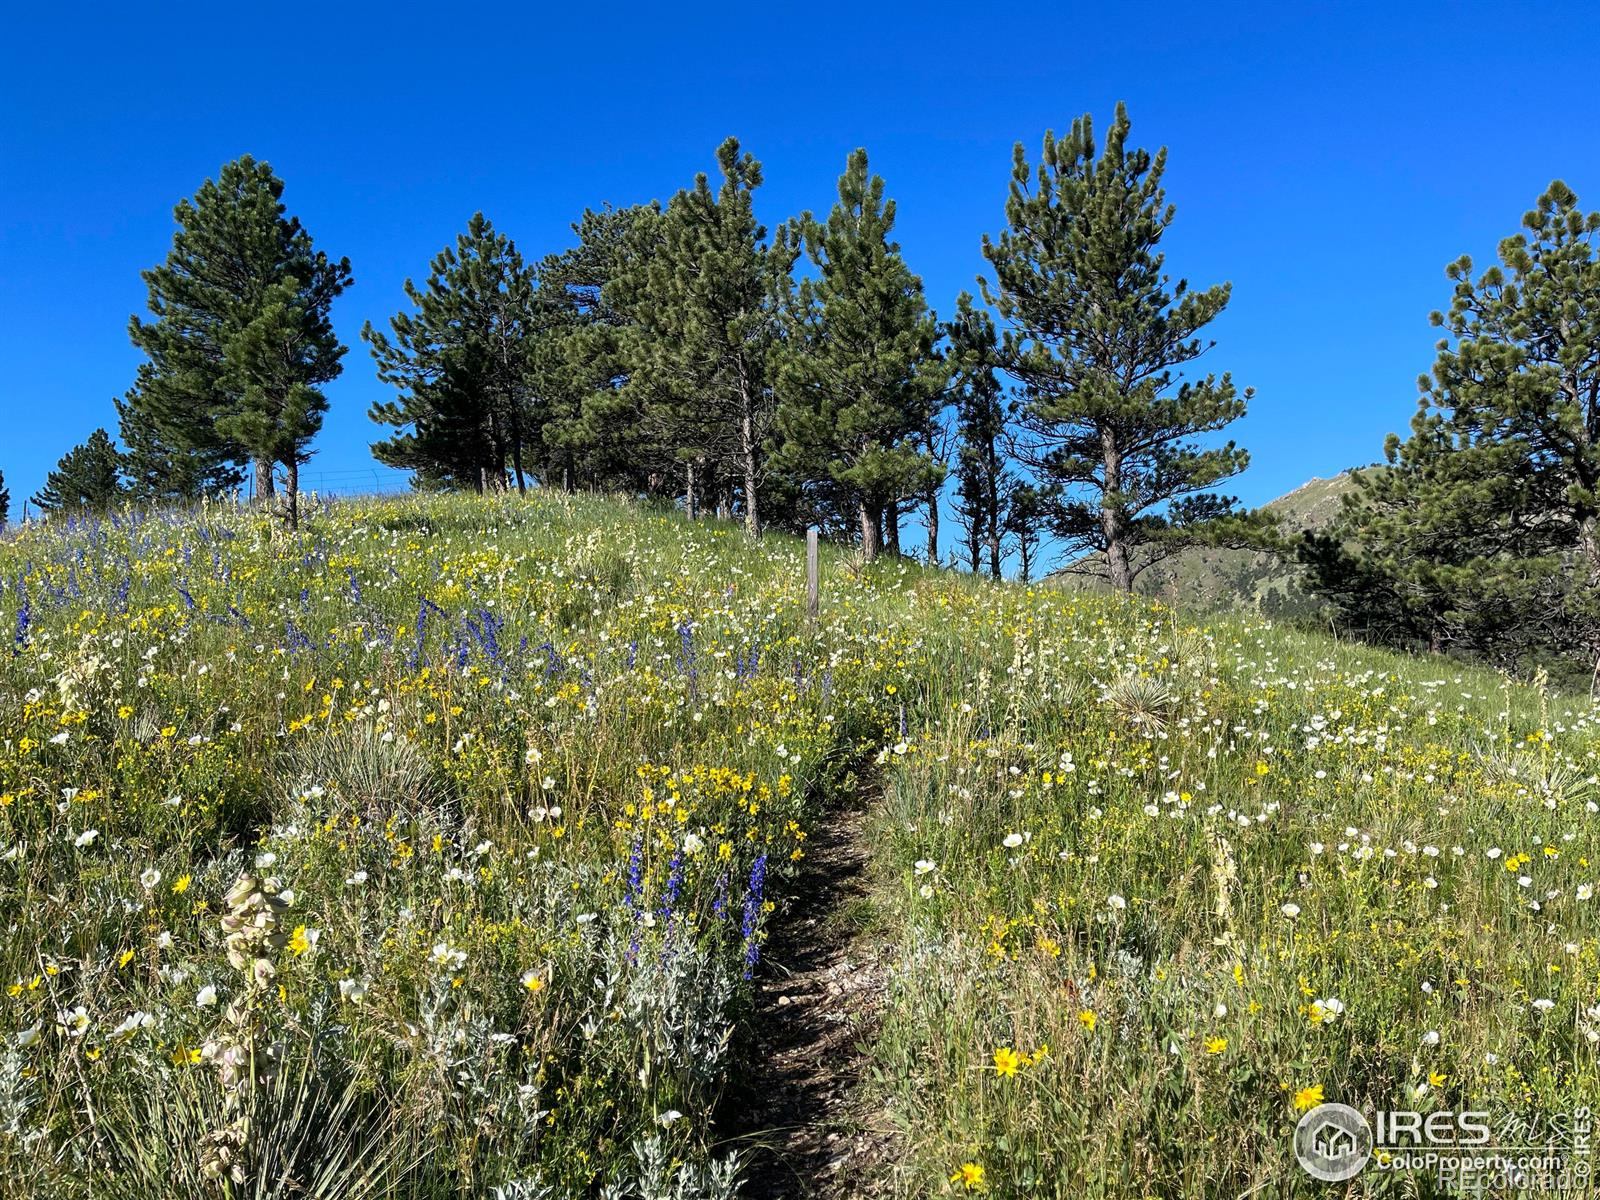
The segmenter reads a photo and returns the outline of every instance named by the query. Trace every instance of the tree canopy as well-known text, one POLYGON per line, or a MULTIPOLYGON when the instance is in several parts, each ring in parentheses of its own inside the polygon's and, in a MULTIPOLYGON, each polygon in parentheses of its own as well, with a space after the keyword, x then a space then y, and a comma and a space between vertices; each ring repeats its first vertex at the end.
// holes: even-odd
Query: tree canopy
POLYGON ((1302 547, 1315 584, 1353 628, 1390 640, 1486 655, 1510 667, 1551 652, 1600 663, 1600 309, 1599 213, 1583 213, 1571 188, 1556 180, 1523 218, 1523 230, 1500 243, 1497 262, 1477 276, 1466 255, 1446 268, 1453 287, 1450 307, 1431 318, 1444 331, 1433 370, 1418 381, 1421 392, 1409 439, 1390 434, 1383 464, 1360 472, 1339 527, 1302 547))
MULTIPOLYGON (((926 561, 939 562, 941 521, 954 512, 964 564, 999 576, 1007 560, 1034 574, 1056 558, 1127 588, 1151 564, 1195 541, 1226 545, 1251 535, 1256 525, 1212 489, 1246 466, 1245 452, 1213 437, 1245 410, 1229 375, 1193 375, 1191 364, 1211 347, 1201 333, 1228 302, 1228 284, 1196 292, 1166 274, 1160 244, 1174 214, 1162 188, 1165 154, 1130 148, 1127 114, 1120 106, 1102 148, 1086 115, 1060 141, 1048 133, 1036 167, 1017 146, 1003 232, 982 244, 993 275, 942 324, 896 238, 898 210, 864 148, 849 153, 825 218, 803 212, 769 231, 757 214, 763 165, 733 137, 716 147, 715 167, 661 203, 584 209, 569 246, 531 259, 480 211, 405 289, 402 309, 361 331, 386 394, 369 402, 375 459, 411 473, 414 487, 495 490, 541 486, 623 489, 740 521, 753 537, 769 524, 858 540, 866 558, 902 552, 901 520, 919 513, 926 527, 926 561)), ((257 499, 273 498, 281 475, 294 522, 300 469, 313 452, 345 350, 332 325, 332 304, 351 284, 350 264, 321 252, 283 202, 284 184, 266 163, 243 155, 175 207, 176 231, 166 261, 145 272, 149 315, 131 318, 130 336, 146 357, 117 408, 124 450, 89 443, 137 499, 186 501, 239 486, 253 472, 257 499)))
POLYGON ((1162 186, 1167 154, 1129 147, 1130 121, 1120 104, 1102 145, 1098 149, 1089 115, 1077 120, 1062 140, 1046 133, 1039 163, 1031 166, 1020 143, 1016 147, 1004 230, 982 246, 995 278, 981 281, 983 292, 1006 326, 995 361, 1021 385, 1021 458, 1039 477, 1052 530, 1080 570, 1101 574, 1117 589, 1130 590, 1140 572, 1185 546, 1240 536, 1232 500, 1209 490, 1246 468, 1249 456, 1231 441, 1219 447, 1202 442, 1244 414, 1249 392, 1239 393, 1228 374, 1185 377, 1181 371, 1213 347, 1200 333, 1229 302, 1230 284, 1197 291, 1167 275, 1160 243, 1175 215, 1162 186))
POLYGON ((130 337, 148 357, 118 409, 129 454, 129 476, 137 493, 148 498, 190 499, 240 483, 244 466, 254 463, 258 494, 271 494, 275 467, 285 468, 290 518, 297 516, 298 474, 328 406, 320 388, 339 375, 344 350, 331 328, 331 303, 352 282, 348 260, 330 260, 281 201, 284 185, 268 165, 247 155, 230 163, 175 208, 176 232, 166 261, 144 273, 151 319, 131 318, 130 337))
POLYGON ((824 223, 805 215, 796 225, 794 243, 802 247, 816 273, 800 281, 780 362, 783 397, 777 416, 779 453, 775 466, 800 480, 814 495, 813 508, 835 507, 856 522, 867 559, 878 553, 886 513, 902 498, 937 490, 945 469, 926 448, 925 435, 943 404, 948 372, 936 346, 941 334, 936 317, 925 302, 921 282, 907 267, 891 235, 895 220, 895 202, 886 199, 883 179, 870 173, 866 150, 853 151, 838 184, 838 200, 824 223))
POLYGON ((531 402, 529 375, 537 317, 535 278, 514 244, 479 211, 453 245, 437 254, 422 288, 407 280, 404 288, 414 311, 397 313, 390 321, 391 334, 380 333, 369 322, 363 329, 382 381, 400 390, 399 400, 374 403, 370 411, 373 421, 402 430, 373 446, 374 456, 388 465, 412 469, 429 482, 484 489, 505 487, 509 475, 519 489, 525 488, 541 421, 531 402))
POLYGON ((33 503, 46 512, 67 514, 100 513, 115 505, 124 495, 121 473, 121 458, 106 429, 96 429, 87 441, 72 448, 48 474, 44 484, 33 497, 33 503))

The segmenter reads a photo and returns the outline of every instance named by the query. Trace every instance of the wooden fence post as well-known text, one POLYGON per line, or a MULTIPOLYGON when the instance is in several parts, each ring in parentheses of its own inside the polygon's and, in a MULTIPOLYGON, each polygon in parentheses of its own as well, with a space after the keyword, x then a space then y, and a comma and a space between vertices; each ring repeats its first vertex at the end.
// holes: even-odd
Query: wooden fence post
POLYGON ((806 562, 807 584, 806 606, 808 620, 813 622, 818 618, 820 593, 818 531, 812 527, 806 533, 806 562))

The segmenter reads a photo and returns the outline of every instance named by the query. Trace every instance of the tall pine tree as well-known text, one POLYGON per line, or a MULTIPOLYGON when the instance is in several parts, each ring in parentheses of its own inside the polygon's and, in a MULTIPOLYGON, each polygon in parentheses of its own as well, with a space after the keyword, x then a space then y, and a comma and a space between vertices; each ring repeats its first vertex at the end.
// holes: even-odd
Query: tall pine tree
POLYGON ((568 488, 581 485, 628 490, 658 490, 673 467, 673 453, 648 419, 652 411, 641 391, 627 386, 640 355, 635 348, 636 329, 625 305, 626 280, 650 260, 659 244, 660 208, 654 203, 618 209, 587 210, 573 228, 578 240, 574 248, 545 257, 538 269, 542 316, 530 360, 530 384, 546 417, 541 436, 550 482, 568 488))
POLYGON ((971 571, 978 572, 986 556, 991 577, 1001 578, 1003 529, 1006 497, 1011 482, 1002 445, 1008 427, 1001 384, 994 370, 997 338, 990 314, 974 306, 970 295, 963 293, 958 299, 958 312, 948 331, 955 374, 955 409, 959 442, 955 466, 957 515, 965 532, 967 558, 971 571))
POLYGON ((793 257, 782 245, 769 245, 753 210, 753 193, 762 181, 761 165, 731 137, 716 152, 722 182, 714 191, 706 174, 698 175, 694 187, 676 194, 659 220, 657 251, 619 280, 614 294, 633 319, 631 389, 650 410, 653 423, 686 464, 703 458, 739 481, 746 532, 753 537, 761 532, 760 489, 765 466, 765 445, 774 414, 774 352, 780 337, 778 308, 793 257))
POLYGON ((877 555, 885 523, 903 498, 929 498, 932 554, 937 557, 937 497, 946 467, 935 449, 937 414, 942 405, 949 371, 935 348, 940 329, 924 298, 920 280, 907 267, 892 235, 896 204, 885 198, 883 179, 870 173, 866 150, 851 153, 838 185, 838 200, 824 224, 803 216, 796 232, 816 272, 799 284, 792 331, 782 360, 785 401, 779 413, 782 467, 809 480, 825 480, 848 497, 867 559, 877 555))
POLYGON ((227 378, 237 392, 236 407, 216 420, 216 430, 248 449, 255 461, 285 467, 285 501, 290 525, 298 527, 299 468, 310 456, 310 443, 320 430, 328 404, 318 385, 337 377, 345 348, 336 338, 327 312, 330 296, 310 296, 301 282, 289 277, 269 289, 254 317, 229 340, 226 351, 227 378))
POLYGON ((1450 308, 1431 317, 1445 332, 1431 376, 1425 374, 1410 439, 1389 435, 1386 465, 1359 472, 1339 528, 1305 545, 1314 587, 1333 600, 1351 626, 1387 640, 1486 655, 1508 668, 1551 655, 1570 655, 1600 672, 1600 296, 1599 213, 1583 214, 1573 190, 1556 180, 1523 219, 1523 231, 1499 244, 1499 262, 1474 279, 1472 259, 1464 256, 1446 270, 1455 288, 1450 308))
POLYGON ((267 164, 246 156, 230 163, 174 209, 178 229, 166 262, 144 273, 153 320, 131 319, 130 338, 149 356, 119 408, 130 449, 133 483, 145 495, 185 497, 237 483, 241 465, 255 463, 258 494, 271 494, 276 465, 288 471, 291 519, 296 515, 297 474, 327 406, 319 389, 338 375, 343 348, 331 331, 330 305, 351 281, 348 260, 330 261, 281 202, 283 184, 267 164))
POLYGON ((517 487, 524 490, 542 418, 531 409, 528 373, 531 340, 538 319, 534 278, 514 243, 477 212, 457 241, 434 257, 429 276, 421 289, 408 279, 404 288, 415 312, 400 312, 390 319, 391 334, 382 334, 369 323, 361 331, 377 364, 379 379, 399 389, 400 399, 373 404, 371 419, 402 431, 373 446, 374 455, 386 464, 416 471, 423 480, 494 489, 505 487, 508 468, 517 487))
POLYGON ((115 505, 123 496, 120 455, 105 429, 97 429, 86 442, 73 447, 48 474, 43 487, 33 496, 33 503, 46 512, 66 514, 103 512, 115 505))
POLYGON ((1174 216, 1161 185, 1167 153, 1129 148, 1127 111, 1120 103, 1103 148, 1097 151, 1089 116, 1077 120, 1063 140, 1047 132, 1038 168, 1030 167, 1020 142, 1015 150, 1005 232, 982 246, 995 282, 982 281, 984 295, 1007 323, 997 362, 1022 385, 1020 455, 1046 485, 1051 526, 1078 571, 1103 575, 1116 589, 1131 590, 1139 573, 1188 544, 1248 541, 1249 524, 1233 516, 1232 501, 1208 490, 1246 468, 1248 455, 1232 443, 1206 449, 1194 439, 1219 431, 1243 414, 1250 392, 1239 395, 1228 375, 1182 379, 1180 371, 1212 346, 1197 335, 1229 301, 1229 284, 1195 292, 1166 276, 1159 245, 1174 216))

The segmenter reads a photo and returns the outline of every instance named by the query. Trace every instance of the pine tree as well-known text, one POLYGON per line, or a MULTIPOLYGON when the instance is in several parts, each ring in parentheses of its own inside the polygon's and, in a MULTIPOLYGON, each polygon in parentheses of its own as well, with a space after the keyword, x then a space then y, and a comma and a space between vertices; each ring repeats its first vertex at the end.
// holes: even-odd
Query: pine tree
MULTIPOLYGON (((142 394, 137 384, 134 391, 113 401, 118 414, 124 473, 130 494, 146 502, 187 502, 235 488, 242 482, 242 476, 230 462, 176 441, 171 427, 158 420, 150 405, 136 398, 142 394)), ((141 365, 141 375, 149 370, 149 363, 141 365)))
POLYGON ((1001 527, 1002 535, 1016 552, 1019 568, 1018 578, 1025 584, 1033 578, 1041 542, 1041 531, 1050 508, 1050 502, 1045 493, 1031 483, 1013 479, 1005 495, 1001 527))
POLYGON ((991 577, 1001 578, 1004 502, 1011 483, 1001 444, 1007 427, 1002 388, 994 369, 997 339, 989 313, 975 307, 969 294, 958 297, 958 313, 949 330, 951 358, 956 370, 954 395, 959 446, 955 465, 956 485, 955 509, 966 533, 966 554, 971 571, 978 572, 986 554, 991 577))
POLYGON ((919 436, 920 448, 925 466, 918 474, 926 538, 925 562, 931 566, 938 566, 941 526, 940 505, 949 468, 952 447, 957 444, 957 435, 945 419, 945 411, 949 406, 949 392, 941 391, 930 408, 919 436))
POLYGON ((323 273, 321 279, 332 291, 323 295, 290 276, 269 289, 252 320, 231 337, 225 348, 228 381, 238 397, 235 409, 216 419, 216 430, 246 448, 257 463, 280 464, 286 469, 286 504, 290 527, 298 527, 299 468, 310 456, 309 444, 320 430, 328 405, 317 385, 337 377, 345 347, 338 342, 328 315, 329 303, 343 285, 336 276, 323 273))
POLYGON ((773 354, 779 338, 778 307, 793 257, 781 244, 770 247, 753 211, 753 192, 762 183, 761 165, 730 137, 716 151, 722 182, 714 192, 705 173, 697 177, 694 187, 676 194, 659 220, 659 248, 647 262, 639 261, 615 288, 616 301, 634 321, 629 386, 663 437, 688 465, 702 456, 740 481, 745 528, 752 538, 761 532, 760 492, 767 438, 773 418, 773 354))
POLYGON ((573 228, 579 242, 571 249, 545 257, 538 269, 543 317, 530 358, 530 384, 546 417, 541 436, 551 481, 567 488, 583 485, 630 490, 661 490, 675 458, 649 420, 650 408, 642 391, 627 387, 639 355, 636 348, 637 329, 625 305, 628 278, 642 270, 659 247, 660 207, 652 204, 616 209, 587 210, 573 228))
POLYGON ((63 514, 103 512, 116 504, 123 494, 120 455, 105 429, 97 429, 86 442, 73 447, 48 474, 44 486, 33 496, 33 502, 44 511, 63 514))
POLYGON ((1226 283, 1197 293, 1164 274, 1159 244, 1174 216, 1161 185, 1167 153, 1128 148, 1129 120, 1120 103, 1103 149, 1097 154, 1090 117, 1078 119, 1064 140, 1046 133, 1041 163, 1032 169, 1019 142, 1006 210, 1009 229, 982 246, 996 279, 982 282, 985 297, 1007 323, 997 362, 1022 385, 1020 457, 1046 484, 1051 526, 1070 557, 1076 570, 1102 574, 1118 589, 1129 590, 1141 572, 1189 543, 1245 541, 1251 525, 1233 515, 1232 501, 1207 490, 1246 468, 1248 455, 1232 443, 1206 450, 1192 439, 1221 430, 1244 413, 1250 391, 1238 395, 1229 375, 1184 379, 1179 371, 1211 347, 1196 335, 1225 308, 1231 290, 1226 283))
POLYGON ((530 342, 538 319, 534 277, 513 242, 477 212, 452 247, 446 247, 432 260, 430 274, 421 289, 408 279, 404 288, 415 312, 400 312, 389 321, 392 336, 378 332, 369 322, 361 331, 378 366, 378 378, 400 390, 400 399, 372 405, 371 419, 402 430, 372 447, 380 462, 416 471, 423 479, 495 490, 506 486, 508 466, 517 487, 524 491, 543 418, 532 410, 528 377, 530 342))
POLYGON ((817 273, 800 282, 788 347, 783 359, 784 403, 779 414, 783 468, 808 480, 826 479, 849 496, 866 558, 872 559, 880 549, 880 532, 887 530, 898 549, 898 503, 909 497, 925 498, 930 510, 931 558, 937 560, 937 496, 946 470, 938 446, 938 417, 949 372, 935 349, 940 326, 924 300, 921 282, 908 268, 891 236, 897 211, 893 200, 885 200, 883 179, 870 173, 865 149, 852 152, 838 184, 838 200, 824 224, 803 216, 793 244, 803 247, 817 273))
POLYGON ((144 273, 153 320, 131 319, 129 336, 149 357, 119 408, 132 457, 130 468, 135 487, 144 495, 185 497, 238 484, 241 465, 254 461, 258 495, 272 494, 274 466, 282 464, 289 473, 290 515, 294 517, 297 473, 326 406, 318 388, 338 375, 343 350, 332 333, 329 312, 333 300, 351 283, 349 264, 318 251, 297 218, 288 216, 281 200, 284 185, 267 164, 246 156, 230 163, 174 209, 178 230, 165 263, 144 273))
POLYGON ((1385 465, 1361 471, 1339 529, 1304 546, 1301 556, 1312 565, 1312 587, 1332 599, 1350 625, 1386 640, 1487 655, 1509 667, 1551 653, 1571 655, 1600 668, 1600 273, 1596 247, 1600 213, 1583 214, 1571 189, 1556 180, 1523 219, 1523 232, 1500 243, 1497 264, 1474 280, 1472 259, 1464 256, 1446 270, 1455 290, 1449 311, 1431 315, 1445 332, 1433 371, 1419 380, 1421 395, 1409 440, 1389 435, 1385 465))

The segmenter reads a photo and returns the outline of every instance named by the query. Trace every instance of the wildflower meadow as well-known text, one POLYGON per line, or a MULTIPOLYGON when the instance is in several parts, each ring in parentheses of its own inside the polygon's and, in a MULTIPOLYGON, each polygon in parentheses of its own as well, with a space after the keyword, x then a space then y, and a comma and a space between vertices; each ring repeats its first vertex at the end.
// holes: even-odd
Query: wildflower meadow
MULTIPOLYGON (((1011 584, 825 549, 820 613, 807 617, 802 544, 629 501, 539 491, 528 496, 446 496, 309 502, 294 533, 263 510, 224 504, 32 524, 0 540, 0 913, 0 1191, 7 1196, 733 1197, 753 1186, 754 1146, 728 1102, 756 1023, 786 1019, 757 998, 778 930, 809 915, 799 873, 815 835, 845 808, 865 812, 870 899, 843 937, 884 964, 882 991, 861 1027, 846 1122, 880 1146, 833 1183, 834 1195, 1175 1196, 1329 1194, 1297 1169, 1289 1142, 1301 1113, 1325 1101, 1553 1120, 1600 1096, 1597 720, 1587 700, 1436 659, 1409 658, 1236 617, 1205 624, 1148 600, 1011 584)), ((1414 1178, 1370 1170, 1338 1195, 1411 1195, 1414 1178)))

